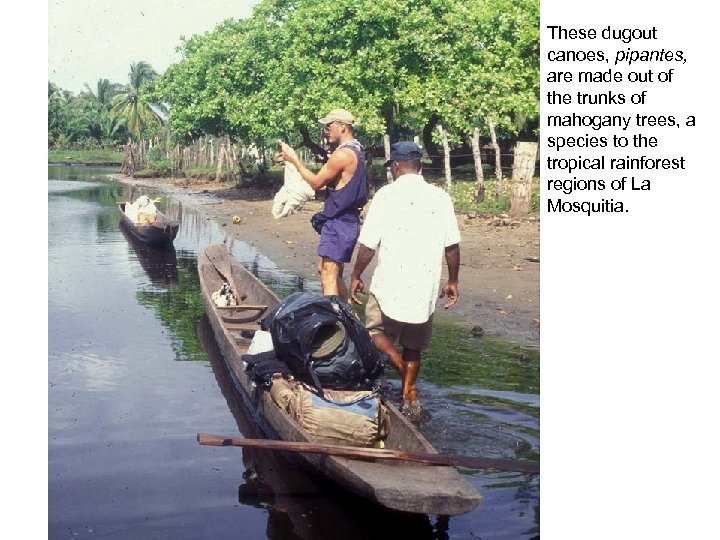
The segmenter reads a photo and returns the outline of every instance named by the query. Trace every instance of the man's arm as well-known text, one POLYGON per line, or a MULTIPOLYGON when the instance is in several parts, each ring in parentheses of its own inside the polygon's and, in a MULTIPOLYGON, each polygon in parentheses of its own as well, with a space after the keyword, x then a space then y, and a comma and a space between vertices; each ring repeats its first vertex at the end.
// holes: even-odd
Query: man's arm
POLYGON ((459 244, 454 244, 445 248, 445 257, 448 268, 448 281, 443 287, 440 294, 441 298, 447 295, 448 299, 444 307, 447 309, 456 303, 459 297, 458 282, 459 277, 460 255, 460 251, 459 244))
POLYGON ((364 271, 375 255, 375 251, 360 243, 358 243, 358 249, 356 261, 351 276, 351 282, 350 289, 351 299, 357 304, 361 304, 360 300, 356 297, 356 292, 364 292, 364 283, 361 277, 362 272, 364 271))
POLYGON ((284 160, 293 164, 296 168, 304 180, 316 191, 321 189, 339 177, 346 168, 350 166, 355 155, 351 150, 343 148, 333 153, 328 160, 316 174, 310 171, 299 159, 294 149, 282 141, 278 141, 281 147, 281 155, 284 160))

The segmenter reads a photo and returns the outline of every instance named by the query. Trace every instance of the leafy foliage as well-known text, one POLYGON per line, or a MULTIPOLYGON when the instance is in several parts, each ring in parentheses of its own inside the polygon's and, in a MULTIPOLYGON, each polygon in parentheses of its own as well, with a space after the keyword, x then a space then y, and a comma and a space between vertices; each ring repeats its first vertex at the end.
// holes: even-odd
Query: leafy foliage
POLYGON ((48 83, 48 147, 68 147, 73 146, 85 149, 112 148, 127 138, 124 122, 110 115, 111 100, 122 86, 104 79, 99 79, 95 92, 86 85, 86 90, 75 96, 70 92, 62 89, 51 82, 48 83))
POLYGON ((532 126, 539 114, 539 0, 487 0, 472 2, 457 0, 265 0, 256 6, 253 18, 239 21, 227 20, 209 32, 184 40, 180 48, 184 58, 153 82, 149 98, 171 105, 170 128, 183 139, 205 134, 229 135, 259 146, 269 145, 278 135, 298 141, 298 131, 315 127, 318 116, 337 106, 347 108, 360 118, 365 136, 373 139, 389 131, 393 140, 408 133, 418 133, 440 121, 458 137, 483 124, 485 116, 492 115, 500 136, 512 136, 532 126))
POLYGON ((297 145, 320 130, 316 119, 333 107, 349 108, 360 120, 359 139, 376 146, 385 132, 394 140, 421 134, 429 150, 438 134, 434 127, 441 122, 453 144, 464 143, 468 134, 478 126, 487 137, 486 117, 492 117, 500 140, 537 132, 539 113, 539 0, 336 0, 261 0, 250 19, 224 21, 209 32, 182 39, 178 48, 183 58, 158 76, 147 62, 132 63, 128 83, 121 86, 103 79, 76 99, 50 83, 48 94, 49 144, 56 146, 85 140, 120 141, 129 134, 137 138, 160 135, 168 112, 161 104, 169 106, 168 125, 175 141, 187 142, 204 135, 228 136, 262 150, 272 145, 279 136, 297 145))

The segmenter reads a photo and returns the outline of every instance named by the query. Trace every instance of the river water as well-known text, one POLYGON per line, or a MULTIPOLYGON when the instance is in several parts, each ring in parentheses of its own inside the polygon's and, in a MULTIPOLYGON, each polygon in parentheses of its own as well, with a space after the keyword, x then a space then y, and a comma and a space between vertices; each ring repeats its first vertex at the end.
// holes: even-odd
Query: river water
MULTIPOLYGON (((161 196, 160 209, 182 221, 173 250, 153 250, 133 241, 120 226, 116 203, 130 195, 129 187, 109 180, 106 175, 115 170, 85 167, 48 166, 48 259, 49 267, 48 336, 48 527, 50 538, 194 539, 205 538, 287 539, 454 538, 539 538, 539 478, 510 472, 461 471, 485 498, 475 511, 458 517, 413 516, 387 511, 350 496, 269 452, 198 446, 195 437, 198 432, 251 437, 259 436, 229 380, 202 305, 196 270, 197 254, 210 244, 226 241, 237 259, 282 296, 294 290, 320 291, 319 284, 285 271, 249 243, 227 239, 221 227, 205 218, 178 196, 136 188, 133 195, 161 196)), ((440 320, 421 373, 420 392, 432 418, 420 428, 438 451, 501 458, 537 458, 539 454, 538 353, 488 339, 476 340, 448 320, 440 320)), ((397 391, 397 378, 389 372, 389 381, 397 391)))

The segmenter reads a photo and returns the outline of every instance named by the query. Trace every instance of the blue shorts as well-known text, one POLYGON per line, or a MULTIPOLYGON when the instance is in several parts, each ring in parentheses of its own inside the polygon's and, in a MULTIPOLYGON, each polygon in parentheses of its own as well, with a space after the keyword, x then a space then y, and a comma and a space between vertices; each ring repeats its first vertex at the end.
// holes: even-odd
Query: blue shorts
POLYGON ((352 218, 342 217, 328 220, 322 228, 317 252, 320 257, 326 257, 338 263, 346 263, 351 261, 354 248, 360 233, 360 224, 358 218, 352 215, 352 218))

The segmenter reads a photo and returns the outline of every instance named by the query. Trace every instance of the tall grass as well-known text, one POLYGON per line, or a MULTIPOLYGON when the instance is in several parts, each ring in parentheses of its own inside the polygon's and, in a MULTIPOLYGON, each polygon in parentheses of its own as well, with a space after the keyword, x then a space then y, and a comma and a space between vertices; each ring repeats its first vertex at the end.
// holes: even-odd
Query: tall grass
POLYGON ((107 149, 75 150, 77 149, 48 149, 48 162, 53 163, 104 164, 121 165, 123 161, 124 152, 107 149))

